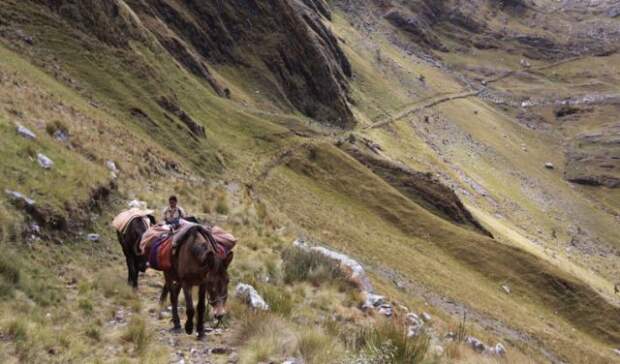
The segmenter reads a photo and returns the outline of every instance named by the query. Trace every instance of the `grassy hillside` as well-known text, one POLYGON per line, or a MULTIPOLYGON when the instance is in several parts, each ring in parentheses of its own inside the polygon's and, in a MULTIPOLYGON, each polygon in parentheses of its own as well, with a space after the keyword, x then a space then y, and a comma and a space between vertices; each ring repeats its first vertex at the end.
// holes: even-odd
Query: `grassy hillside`
MULTIPOLYGON (((400 343, 403 311, 391 321, 360 309, 363 297, 325 264, 291 254, 291 242, 301 236, 350 255, 364 264, 376 289, 398 306, 433 315, 428 334, 411 341, 427 362, 612 362, 620 342, 620 300, 612 288, 619 268, 618 189, 575 185, 565 179, 566 145, 584 133, 613 124, 617 104, 605 101, 586 105, 593 110, 559 121, 553 100, 617 92, 617 54, 594 56, 531 59, 533 50, 512 41, 492 49, 481 49, 455 37, 455 16, 440 19, 428 29, 445 48, 429 49, 379 16, 385 9, 365 0, 353 9, 347 1, 331 1, 331 12, 314 19, 332 32, 352 68, 341 93, 357 123, 340 130, 323 95, 308 81, 303 57, 274 61, 282 42, 270 37, 258 51, 245 29, 233 32, 217 56, 200 48, 192 35, 182 34, 164 11, 147 2, 115 1, 90 12, 48 7, 46 2, 0 0, 0 186, 0 245, 0 362, 179 362, 182 352, 186 362, 260 362, 302 358, 308 363, 345 362, 379 357, 388 337, 400 343), (124 260, 109 221, 133 199, 143 200, 158 210, 173 192, 187 211, 221 225, 241 239, 231 268, 230 319, 203 342, 170 333, 167 312, 161 315, 156 304, 162 277, 148 270, 137 293, 126 287, 124 260), (442 338, 457 328, 465 313, 467 333, 508 347, 505 359, 476 353, 463 343, 451 343, 442 338), (231 296, 237 282, 252 283, 272 307, 271 312, 257 315, 231 296), (313 90, 303 103, 317 102, 320 118, 297 106, 299 90, 313 90), (289 265, 320 264, 319 273, 294 275, 289 265), (26 209, 3 190, 16 191, 36 201, 33 208, 26 209), (34 141, 17 135, 17 123, 35 132, 34 141), (55 161, 50 170, 38 166, 38 152, 55 161), (168 38, 176 38, 188 53, 171 52, 168 38), (525 97, 538 102, 528 109, 519 106, 525 97), (89 232, 102 235, 96 243, 86 240, 89 232), (225 347, 223 356, 207 351, 214 347, 225 347), (522 57, 532 63, 528 70, 519 64, 522 57), (483 87, 481 80, 499 79, 483 87), (108 161, 119 168, 113 174, 108 161)), ((532 14, 497 9, 485 2, 476 18, 490 29, 475 36, 478 42, 503 27, 569 44, 573 39, 526 26, 532 14)), ((338 79, 330 37, 310 22, 312 45, 304 45, 338 79)), ((200 10, 165 1, 189 20, 200 10)), ((268 19, 254 27, 257 40, 275 23, 268 19)), ((222 24, 235 23, 233 8, 225 8, 222 24)), ((571 16, 558 12, 557 24, 573 21, 571 16)), ((291 24, 280 25, 304 32, 289 13, 291 24)), ((201 31, 210 27, 194 19, 191 26, 201 31)), ((309 11, 296 2, 289 11, 309 11)), ((416 13, 394 3, 403 14, 416 13)), ((548 11, 548 2, 536 2, 548 11)))

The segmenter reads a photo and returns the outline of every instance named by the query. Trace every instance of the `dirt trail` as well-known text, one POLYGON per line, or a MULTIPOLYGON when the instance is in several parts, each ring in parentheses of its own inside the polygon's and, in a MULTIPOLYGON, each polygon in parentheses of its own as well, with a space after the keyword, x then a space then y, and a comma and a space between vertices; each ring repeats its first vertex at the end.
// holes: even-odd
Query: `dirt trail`
POLYGON ((392 117, 382 121, 377 122, 369 126, 364 127, 364 129, 372 129, 382 127, 393 122, 400 120, 410 115, 425 109, 433 107, 439 104, 459 99, 462 99, 479 95, 484 89, 474 91, 463 91, 456 93, 449 93, 447 94, 443 93, 433 97, 421 101, 417 101, 392 117))
MULTIPOLYGON (((196 334, 188 335, 183 331, 176 333, 171 331, 172 326, 168 299, 165 310, 160 314, 158 302, 163 280, 161 273, 153 270, 148 270, 145 274, 141 276, 140 282, 139 295, 142 309, 140 314, 144 317, 147 322, 149 329, 155 332, 150 344, 151 348, 158 347, 166 348, 171 353, 167 362, 177 364, 215 364, 236 362, 238 348, 233 346, 235 327, 221 328, 216 328, 212 321, 206 323, 207 334, 205 339, 197 341, 196 334)), ((133 313, 128 307, 119 307, 117 309, 116 318, 107 324, 110 330, 123 332, 133 313)), ((185 305, 182 292, 179 301, 179 312, 182 326, 185 321, 185 305)))

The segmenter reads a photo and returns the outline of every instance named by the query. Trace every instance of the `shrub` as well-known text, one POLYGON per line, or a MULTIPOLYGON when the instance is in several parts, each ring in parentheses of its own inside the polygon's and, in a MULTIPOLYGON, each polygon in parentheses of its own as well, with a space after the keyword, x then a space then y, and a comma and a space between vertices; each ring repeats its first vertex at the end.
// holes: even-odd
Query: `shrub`
POLYGON ((344 352, 338 341, 333 338, 328 336, 322 331, 314 327, 313 329, 305 330, 299 335, 298 342, 298 350, 305 362, 311 364, 315 363, 319 364, 331 362, 336 362, 339 357, 343 356, 344 352))
POLYGON ((217 203, 215 207, 215 210, 218 214, 223 215, 227 215, 229 212, 229 208, 228 204, 226 200, 226 196, 221 194, 217 201, 217 203))
POLYGON ((92 313, 94 309, 93 305, 90 299, 86 298, 84 298, 80 300, 78 305, 81 310, 88 314, 92 313))
POLYGON ((323 283, 330 282, 351 286, 344 272, 338 267, 337 263, 317 252, 313 251, 308 251, 295 247, 283 250, 282 254, 284 277, 285 282, 289 283, 297 281, 308 281, 317 286, 323 283))
POLYGON ((4 255, 0 255, 0 297, 8 297, 12 295, 16 287, 20 281, 20 271, 18 266, 16 262, 10 256, 4 255))
POLYGON ((131 343, 134 345, 134 349, 136 353, 142 353, 147 347, 150 341, 151 337, 147 330, 146 324, 143 318, 137 316, 133 316, 127 327, 126 331, 122 338, 126 341, 131 343))
POLYGON ((258 289, 261 294, 270 306, 272 312, 279 314, 285 317, 290 316, 294 305, 293 299, 290 293, 280 288, 269 285, 264 285, 258 289))
POLYGON ((407 336, 407 327, 402 323, 388 322, 377 327, 373 327, 364 329, 354 337, 350 343, 356 351, 370 362, 375 363, 420 363, 424 358, 429 347, 430 339, 427 335, 423 334, 411 338, 407 336))
POLYGON ((93 325, 86 329, 85 334, 87 337, 97 342, 101 340, 101 332, 99 328, 97 326, 93 325))
POLYGON ((68 134, 68 128, 62 121, 56 120, 55 121, 49 122, 46 125, 46 131, 50 136, 54 136, 57 133, 68 134))

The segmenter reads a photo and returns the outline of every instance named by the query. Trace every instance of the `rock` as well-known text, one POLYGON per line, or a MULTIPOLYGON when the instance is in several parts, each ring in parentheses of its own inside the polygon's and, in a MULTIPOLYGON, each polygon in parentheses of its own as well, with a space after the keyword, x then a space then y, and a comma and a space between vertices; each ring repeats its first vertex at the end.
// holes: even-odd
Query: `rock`
POLYGON ((456 340, 457 336, 455 332, 449 331, 451 332, 446 333, 445 338, 447 340, 453 341, 456 340))
POLYGON ((521 59, 520 61, 520 65, 525 68, 530 68, 531 66, 531 64, 525 59, 521 59))
POLYGON ((509 286, 507 285, 502 285, 501 288, 508 294, 512 293, 511 292, 511 290, 509 286))
POLYGON ((421 323, 420 317, 415 313, 411 312, 406 315, 406 320, 408 324, 412 325, 421 323))
POLYGON ((506 349, 503 344, 499 343, 497 343, 494 348, 494 353, 497 355, 501 356, 505 356, 506 354, 506 349))
POLYGON ((227 347, 216 347, 210 350, 212 354, 220 355, 227 354, 231 352, 231 349, 227 347))
POLYGON ((432 320, 432 319, 431 315, 425 312, 423 312, 421 316, 422 316, 422 319, 426 322, 428 322, 432 320))
POLYGON ((304 364, 304 360, 303 359, 291 358, 287 358, 286 360, 281 363, 284 364, 304 364))
POLYGON ((45 169, 51 169, 54 163, 50 158, 41 153, 38 153, 37 156, 37 161, 40 166, 45 169))
POLYGON ((424 321, 422 321, 418 315, 414 313, 409 313, 406 315, 406 319, 408 326, 407 331, 407 335, 408 337, 412 337, 417 336, 420 332, 424 325, 424 321))
POLYGON ((29 129, 20 124, 17 124, 17 130, 18 134, 25 138, 34 140, 35 138, 36 140, 36 134, 29 129))
POLYGON ((63 130, 56 130, 53 135, 53 136, 56 140, 60 142, 65 143, 69 140, 69 136, 67 132, 63 130))
POLYGON ((550 162, 546 162, 544 166, 546 166, 544 167, 551 170, 555 168, 554 164, 550 162))
POLYGON ((610 8, 607 12, 607 15, 611 18, 615 18, 620 17, 620 5, 610 8))
POLYGON ((35 202, 35 201, 29 198, 18 192, 9 190, 5 190, 5 194, 6 193, 13 204, 19 207, 30 207, 34 206, 35 202))
POLYGON ((370 293, 366 293, 366 299, 363 308, 368 309, 378 307, 385 303, 385 297, 380 295, 370 293))
POLYGON ((390 304, 384 304, 379 307, 378 312, 383 315, 387 317, 391 317, 393 314, 393 306, 390 304))
POLYGON ((87 235, 87 240, 94 242, 99 241, 100 237, 100 235, 95 233, 91 233, 87 235))
POLYGON ((127 203, 130 208, 136 208, 144 210, 148 209, 147 208, 147 204, 145 201, 135 200, 135 199, 127 203))
POLYGON ((469 335, 466 339, 466 343, 470 345, 475 352, 481 353, 485 351, 486 349, 486 345, 476 338, 469 335))
POLYGON ((252 286, 244 283, 239 283, 236 287, 235 291, 235 295, 242 300, 251 307, 258 310, 269 310, 270 307, 252 286))
POLYGON ((106 161, 106 166, 112 173, 117 174, 119 173, 119 171, 114 161, 110 160, 107 160, 109 161, 106 161))
POLYGON ((338 262, 342 270, 349 275, 350 280, 358 286, 362 291, 371 292, 373 291, 372 286, 361 264, 355 260, 344 254, 336 252, 326 248, 318 246, 308 246, 303 240, 297 239, 293 244, 298 247, 305 250, 310 250, 318 252, 327 257, 338 262))
POLYGON ((614 349, 613 352, 618 355, 620 356, 620 348, 616 349, 614 349))

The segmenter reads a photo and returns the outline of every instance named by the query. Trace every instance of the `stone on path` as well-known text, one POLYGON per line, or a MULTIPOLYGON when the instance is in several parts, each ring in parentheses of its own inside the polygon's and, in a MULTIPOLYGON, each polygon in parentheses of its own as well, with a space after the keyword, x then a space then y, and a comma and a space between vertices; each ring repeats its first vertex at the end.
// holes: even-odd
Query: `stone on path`
POLYGON ((555 168, 554 164, 550 162, 546 162, 544 166, 545 166, 545 168, 549 169, 553 169, 555 168))

